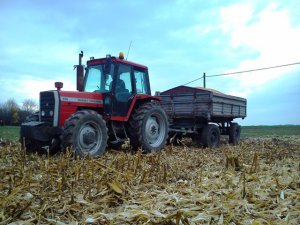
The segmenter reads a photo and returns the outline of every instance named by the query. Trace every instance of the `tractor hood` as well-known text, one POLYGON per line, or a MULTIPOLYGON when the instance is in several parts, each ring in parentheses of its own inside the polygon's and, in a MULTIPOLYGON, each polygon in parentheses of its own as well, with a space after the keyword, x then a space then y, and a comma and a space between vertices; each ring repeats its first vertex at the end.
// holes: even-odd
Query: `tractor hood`
POLYGON ((60 100, 62 105, 73 105, 77 107, 79 106, 86 107, 101 107, 103 104, 103 95, 100 93, 87 92, 67 91, 61 91, 59 92, 60 96, 60 100))
POLYGON ((103 94, 101 93, 86 92, 68 91, 57 91, 59 96, 60 108, 59 113, 60 111, 59 120, 59 126, 62 127, 67 119, 74 113, 82 108, 87 108, 101 110, 102 107, 103 109, 103 94))

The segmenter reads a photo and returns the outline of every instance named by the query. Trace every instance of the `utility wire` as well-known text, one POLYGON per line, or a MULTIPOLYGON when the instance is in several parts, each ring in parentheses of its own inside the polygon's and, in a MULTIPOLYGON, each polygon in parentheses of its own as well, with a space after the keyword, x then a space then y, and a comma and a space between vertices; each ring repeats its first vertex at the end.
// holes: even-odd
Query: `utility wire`
POLYGON ((183 84, 184 85, 182 86, 187 85, 194 82, 199 80, 203 78, 203 76, 199 78, 198 78, 187 83, 183 84))
MULTIPOLYGON (((297 63, 292 63, 279 65, 275 66, 260 68, 247 70, 235 72, 225 73, 212 75, 208 75, 205 77, 213 77, 224 76, 238 74, 252 72, 264 70, 273 69, 283 67, 298 65, 300 64, 300 62, 295 62, 297 63)), ((185 85, 192 83, 199 80, 203 78, 203 77, 203 76, 196 79, 184 84, 185 85)))

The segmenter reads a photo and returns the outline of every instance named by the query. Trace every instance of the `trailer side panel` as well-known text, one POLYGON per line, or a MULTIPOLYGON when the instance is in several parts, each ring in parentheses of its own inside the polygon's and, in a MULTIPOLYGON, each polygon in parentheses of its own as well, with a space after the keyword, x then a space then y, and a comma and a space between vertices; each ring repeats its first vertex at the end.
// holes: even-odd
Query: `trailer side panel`
POLYGON ((180 86, 161 93, 160 97, 162 98, 161 104, 164 109, 169 117, 173 119, 176 118, 201 118, 213 122, 233 120, 235 118, 242 118, 246 117, 246 99, 229 95, 224 94, 220 92, 211 89, 197 88, 193 88, 184 86, 180 86))
POLYGON ((161 104, 164 109, 169 117, 174 118, 182 118, 199 117, 203 117, 207 118, 209 116, 212 109, 211 100, 212 95, 208 92, 204 93, 186 94, 162 95, 160 96, 162 100, 161 104))
POLYGON ((223 94, 218 94, 214 93, 213 95, 212 102, 213 107, 212 110, 212 117, 220 117, 224 116, 228 117, 229 116, 235 118, 242 118, 246 117, 246 100, 242 98, 237 97, 223 94))

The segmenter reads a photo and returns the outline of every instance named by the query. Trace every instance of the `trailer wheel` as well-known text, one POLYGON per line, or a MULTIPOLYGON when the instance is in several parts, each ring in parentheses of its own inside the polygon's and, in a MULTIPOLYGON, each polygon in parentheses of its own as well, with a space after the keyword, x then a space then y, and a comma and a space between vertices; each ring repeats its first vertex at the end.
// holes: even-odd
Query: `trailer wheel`
POLYGON ((106 124, 101 115, 91 110, 83 110, 75 113, 67 120, 64 126, 63 131, 62 143, 64 149, 68 147, 72 147, 76 155, 83 157, 89 155, 92 157, 100 156, 104 151, 106 149, 108 137, 106 124))
POLYGON ((232 145, 237 145, 239 142, 240 141, 241 127, 238 123, 231 123, 230 127, 229 128, 229 143, 234 144, 232 145))
POLYGON ((220 142, 220 131, 218 127, 214 124, 208 124, 203 128, 201 136, 201 141, 204 147, 213 148, 215 148, 219 146, 220 142))
POLYGON ((130 139, 131 144, 134 150, 136 150, 141 147, 143 151, 147 153, 154 152, 161 150, 166 145, 166 141, 168 136, 168 122, 167 117, 163 109, 159 105, 152 102, 148 102, 139 106, 133 113, 129 122, 129 128, 128 128, 130 139))

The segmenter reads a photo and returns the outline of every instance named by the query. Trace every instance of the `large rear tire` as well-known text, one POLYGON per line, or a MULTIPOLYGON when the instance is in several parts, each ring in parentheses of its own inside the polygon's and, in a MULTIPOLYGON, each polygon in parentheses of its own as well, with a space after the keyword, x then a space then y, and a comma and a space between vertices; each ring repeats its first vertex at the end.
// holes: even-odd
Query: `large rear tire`
POLYGON ((232 145, 237 145, 239 142, 240 141, 241 127, 238 123, 231 123, 230 127, 229 128, 229 143, 234 144, 232 145))
POLYGON ((73 148, 75 154, 81 157, 89 156, 94 157, 101 155, 105 151, 107 144, 108 137, 106 124, 101 115, 91 110, 83 110, 75 113, 67 120, 64 126, 63 131, 62 144, 64 149, 68 147, 73 148))
POLYGON ((158 151, 165 147, 168 134, 168 122, 167 117, 164 111, 161 106, 152 102, 148 102, 139 106, 133 113, 130 119, 129 123, 129 127, 128 129, 130 138, 130 142, 134 150, 136 150, 141 147, 143 151, 147 153, 154 152, 158 151))
POLYGON ((203 128, 201 136, 201 141, 204 147, 212 148, 216 148, 219 147, 220 143, 220 131, 218 127, 214 124, 208 124, 203 128))

